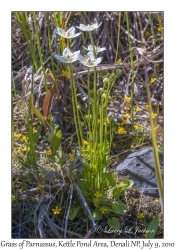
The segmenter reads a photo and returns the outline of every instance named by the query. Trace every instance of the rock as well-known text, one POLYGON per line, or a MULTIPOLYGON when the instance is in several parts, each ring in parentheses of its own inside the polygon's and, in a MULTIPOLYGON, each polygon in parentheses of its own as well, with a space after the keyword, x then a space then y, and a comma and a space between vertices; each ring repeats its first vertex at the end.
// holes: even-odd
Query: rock
MULTIPOLYGON (((125 177, 126 179, 130 179, 134 181, 134 185, 138 190, 141 194, 142 193, 155 197, 159 197, 159 195, 156 181, 155 170, 155 162, 154 157, 153 148, 149 147, 143 149, 130 154, 120 163, 118 164, 114 170, 115 171, 119 173, 119 177, 121 175, 125 177)), ((160 152, 159 155, 161 169, 162 175, 163 177, 163 156, 160 152)))

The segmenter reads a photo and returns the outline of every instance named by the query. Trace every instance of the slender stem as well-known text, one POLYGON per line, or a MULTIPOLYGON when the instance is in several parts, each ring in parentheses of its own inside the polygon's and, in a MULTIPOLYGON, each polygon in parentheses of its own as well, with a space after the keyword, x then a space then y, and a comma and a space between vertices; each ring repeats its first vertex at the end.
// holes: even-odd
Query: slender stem
POLYGON ((133 105, 134 89, 134 68, 133 57, 131 43, 130 36, 130 32, 129 21, 128 12, 126 12, 127 29, 128 33, 128 41, 130 53, 131 66, 132 74, 132 78, 131 93, 131 110, 132 124, 134 127, 134 118, 133 105))

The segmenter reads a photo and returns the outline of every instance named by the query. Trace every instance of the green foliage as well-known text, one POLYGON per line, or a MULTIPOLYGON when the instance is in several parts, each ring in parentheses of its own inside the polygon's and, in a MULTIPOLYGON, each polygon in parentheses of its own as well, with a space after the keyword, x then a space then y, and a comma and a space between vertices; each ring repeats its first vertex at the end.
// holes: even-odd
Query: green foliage
POLYGON ((75 218, 80 208, 81 207, 73 207, 75 208, 71 208, 69 214, 69 219, 72 220, 75 218))
POLYGON ((148 226, 146 234, 146 238, 150 239, 155 237, 157 231, 158 225, 158 215, 156 215, 153 220, 152 220, 148 226))
POLYGON ((108 219, 108 223, 109 227, 113 228, 115 230, 119 230, 120 229, 120 225, 119 221, 116 217, 112 217, 112 219, 108 219))

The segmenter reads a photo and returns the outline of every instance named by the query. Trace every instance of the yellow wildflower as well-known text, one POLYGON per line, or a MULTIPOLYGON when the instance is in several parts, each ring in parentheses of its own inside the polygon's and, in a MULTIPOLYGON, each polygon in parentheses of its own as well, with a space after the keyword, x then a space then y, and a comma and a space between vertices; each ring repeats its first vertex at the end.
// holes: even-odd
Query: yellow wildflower
POLYGON ((127 120, 123 118, 122 119, 122 125, 123 125, 127 124, 127 120))
POLYGON ((69 157, 72 159, 76 158, 75 157, 75 154, 73 153, 69 153, 69 157))
POLYGON ((88 152, 90 150, 87 148, 82 147, 81 150, 83 152, 88 152))
POLYGON ((137 216, 138 219, 141 219, 145 217, 143 213, 138 213, 137 216))
POLYGON ((130 148, 134 148, 134 145, 131 145, 130 148))
POLYGON ((126 134, 127 132, 124 128, 119 126, 117 131, 119 135, 120 134, 126 134))
POLYGON ((106 133, 107 134, 111 133, 107 130, 106 133))
POLYGON ((157 29, 158 31, 162 31, 163 29, 164 28, 159 26, 157 29))
POLYGON ((124 98, 125 103, 126 102, 130 102, 131 98, 127 96, 124 98))
POLYGON ((134 127, 136 130, 140 129, 140 125, 139 124, 135 124, 137 125, 134 125, 134 127))
POLYGON ((68 71, 64 71, 63 69, 62 74, 62 76, 67 77, 69 76, 69 72, 68 71))
POLYGON ((146 36, 150 36, 152 34, 148 31, 145 32, 146 36))
POLYGON ((109 102, 114 103, 115 99, 114 101, 114 98, 110 97, 109 102))
POLYGON ((104 207, 101 207, 100 210, 102 213, 102 214, 106 213, 104 212, 108 210, 108 209, 104 207))
POLYGON ((44 187, 40 182, 36 188, 36 190, 39 190, 43 188, 44 187))
POLYGON ((12 202, 16 200, 14 199, 16 199, 14 195, 12 195, 12 202))
POLYGON ((14 137, 18 138, 21 137, 21 134, 14 134, 14 137))
POLYGON ((127 112, 126 114, 123 115, 123 118, 127 118, 125 119, 130 118, 130 116, 127 112))
POLYGON ((20 146, 19 145, 18 150, 22 151, 26 151, 26 146, 20 146))
POLYGON ((155 83, 156 82, 156 78, 151 78, 150 81, 150 83, 155 83))
POLYGON ((118 145, 115 143, 113 143, 112 146, 115 147, 118 145))
POLYGON ((148 111, 149 108, 149 105, 147 105, 149 104, 145 105, 145 107, 148 111))
POLYGON ((138 112, 142 110, 140 107, 136 106, 135 111, 138 112))
POLYGON ((52 155, 52 153, 51 149, 50 149, 46 151, 46 155, 52 155))
POLYGON ((103 195, 97 191, 94 195, 97 199, 103 195))
POLYGON ((156 66, 159 67, 160 67, 160 63, 157 63, 156 66))
POLYGON ((120 57, 117 61, 117 63, 120 63, 118 64, 122 63, 122 59, 120 57))
POLYGON ((152 112, 152 117, 153 119, 158 115, 152 112))
POLYGON ((59 209, 57 205, 55 209, 54 207, 52 210, 53 214, 60 214, 61 210, 61 208, 59 209))
POLYGON ((110 124, 110 121, 108 117, 105 119, 105 122, 108 124, 110 124))
POLYGON ((36 127, 33 127, 33 133, 36 133, 37 131, 36 127))
POLYGON ((24 135, 21 137, 22 142, 23 141, 27 141, 28 137, 24 135))
POLYGON ((88 142, 87 141, 83 139, 83 143, 82 141, 83 145, 88 145, 88 142))
POLYGON ((126 104, 124 108, 127 110, 130 110, 130 104, 126 104))
POLYGON ((157 127, 156 125, 154 128, 154 131, 158 131, 159 129, 158 125, 157 127))

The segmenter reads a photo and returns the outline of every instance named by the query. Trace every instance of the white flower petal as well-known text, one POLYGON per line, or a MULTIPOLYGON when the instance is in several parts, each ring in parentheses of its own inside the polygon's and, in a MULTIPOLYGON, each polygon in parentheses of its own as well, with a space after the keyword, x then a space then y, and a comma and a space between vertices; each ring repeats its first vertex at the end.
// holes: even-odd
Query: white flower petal
POLYGON ((81 61, 79 62, 83 62, 85 58, 80 54, 78 54, 78 59, 81 61))
POLYGON ((64 30, 63 30, 60 28, 58 28, 56 33, 61 36, 65 35, 64 34, 64 30))
POLYGON ((76 27, 81 30, 84 31, 92 31, 98 28, 102 23, 99 24, 99 26, 97 22, 93 23, 95 24, 89 25, 89 24, 85 26, 86 25, 80 24, 79 28, 77 25, 76 27))
POLYGON ((62 37, 67 38, 73 38, 79 36, 81 33, 82 32, 75 34, 75 27, 72 27, 66 31, 62 30, 64 29, 58 28, 56 33, 62 37))
POLYGON ((56 60, 63 61, 64 60, 63 57, 56 54, 54 56, 56 60))

